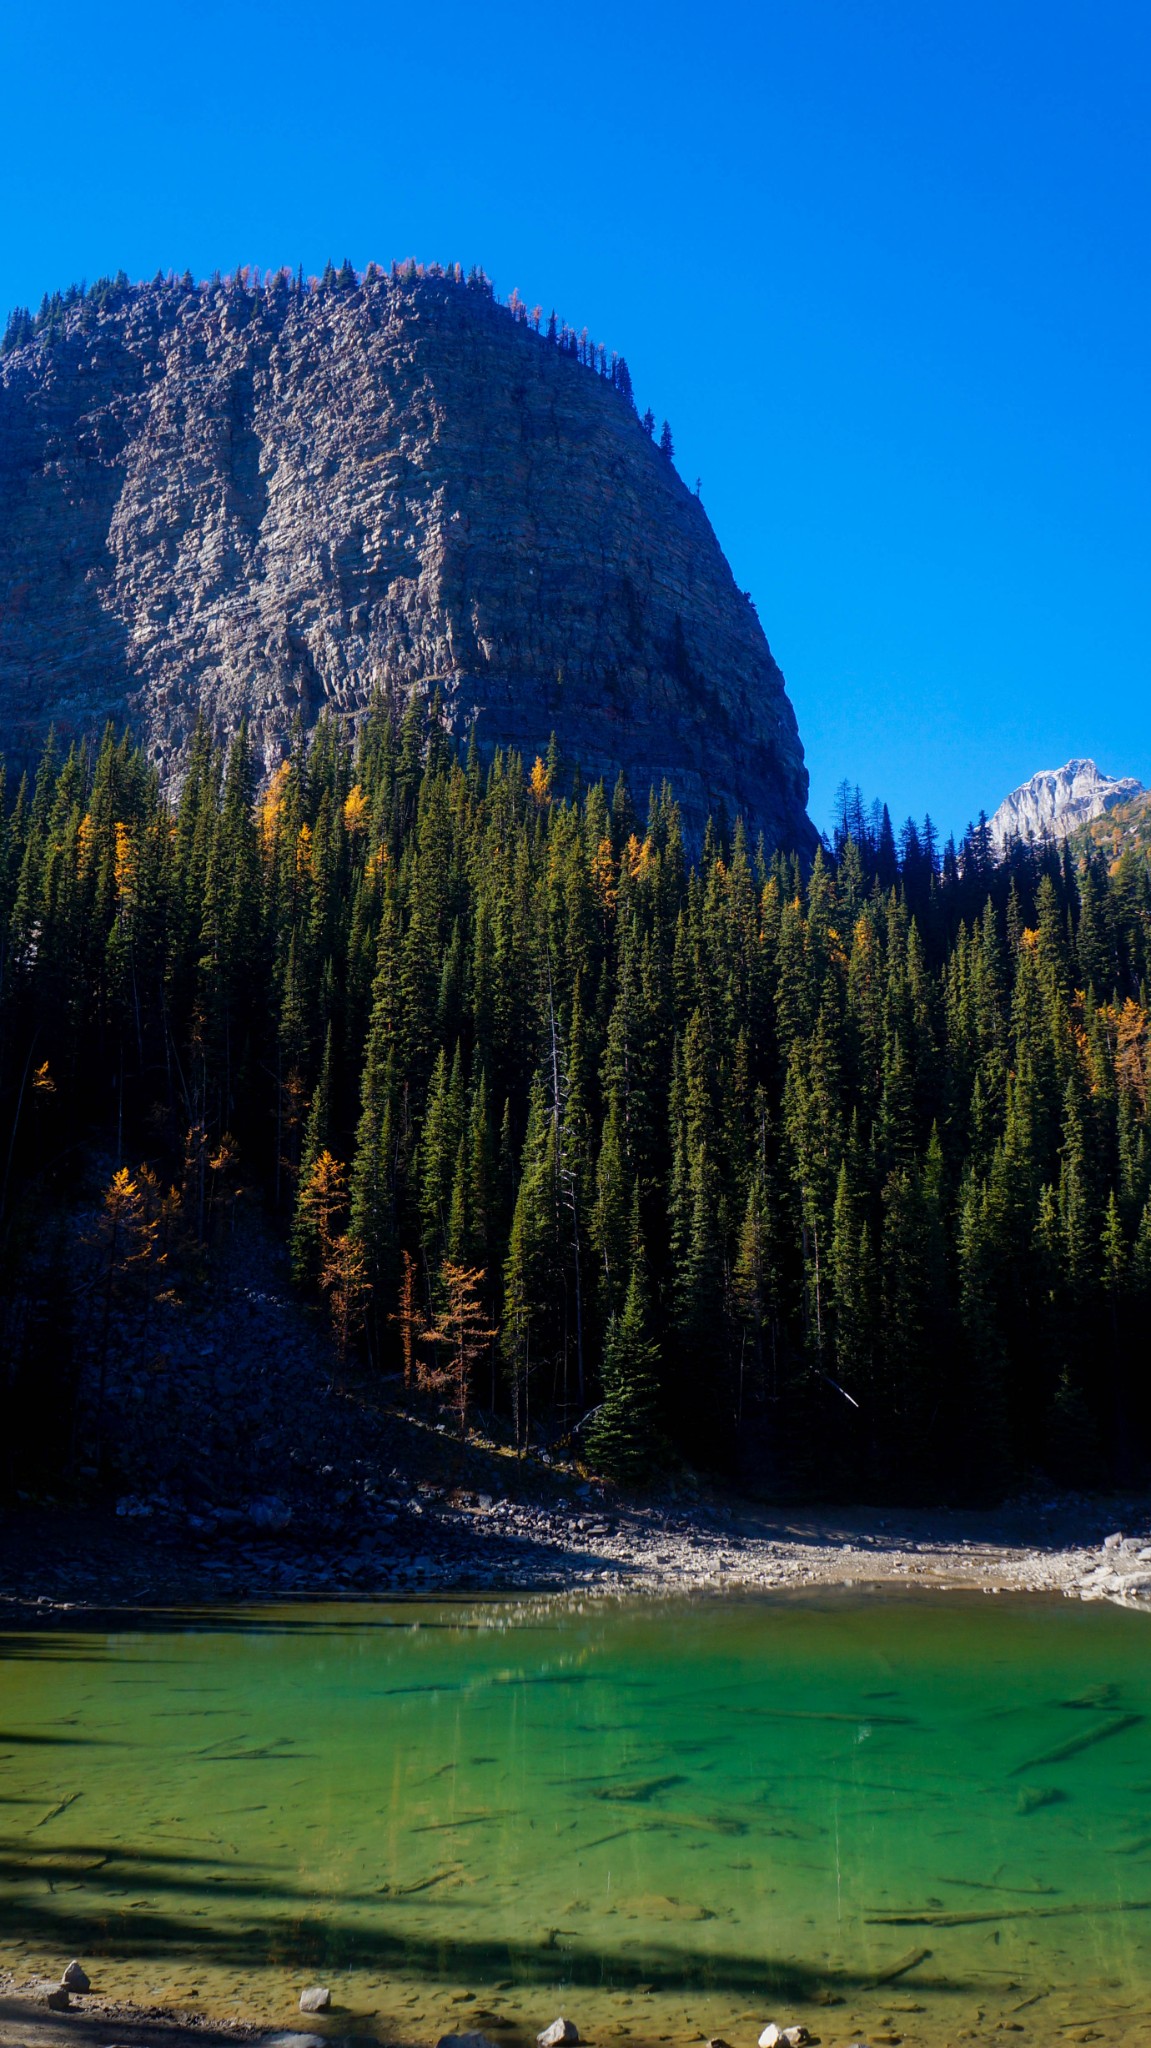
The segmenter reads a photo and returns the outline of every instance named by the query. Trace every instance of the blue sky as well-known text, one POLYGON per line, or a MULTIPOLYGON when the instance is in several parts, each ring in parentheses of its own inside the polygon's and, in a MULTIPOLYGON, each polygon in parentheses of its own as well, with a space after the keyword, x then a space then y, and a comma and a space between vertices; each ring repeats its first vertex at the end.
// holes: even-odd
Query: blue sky
POLYGON ((795 703, 812 775, 812 816, 825 827, 839 778, 954 829, 1035 770, 1081 752, 1150 783, 1151 414, 1148 403, 1151 8, 1121 1, 795 0, 754 5, 379 4, 57 3, 52 9, 6 8, 0 21, 0 307, 102 271, 192 270, 401 257, 482 262, 503 294, 515 287, 628 355, 639 402, 672 421, 680 470, 701 492, 740 585, 751 589, 795 703))

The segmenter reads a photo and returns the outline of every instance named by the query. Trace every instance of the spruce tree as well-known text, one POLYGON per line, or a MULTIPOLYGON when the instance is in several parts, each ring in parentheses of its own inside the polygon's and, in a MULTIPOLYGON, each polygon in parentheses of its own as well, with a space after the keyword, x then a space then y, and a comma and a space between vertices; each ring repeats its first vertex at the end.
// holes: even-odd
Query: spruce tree
POLYGON ((660 1446, 658 1423, 659 1346, 651 1335, 645 1257, 638 1219, 638 1189, 633 1191, 632 1251, 630 1276, 623 1309, 612 1314, 605 1335, 602 1374, 604 1398, 586 1426, 586 1449, 592 1464, 608 1476, 633 1483, 652 1477, 660 1446))

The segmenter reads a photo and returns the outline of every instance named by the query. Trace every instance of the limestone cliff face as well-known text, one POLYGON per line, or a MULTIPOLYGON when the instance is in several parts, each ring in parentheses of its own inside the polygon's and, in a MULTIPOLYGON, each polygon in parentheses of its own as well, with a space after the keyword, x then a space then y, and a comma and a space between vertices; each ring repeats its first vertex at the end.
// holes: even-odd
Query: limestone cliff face
POLYGON ((1057 770, 1041 771, 1003 800, 989 822, 993 844, 1000 853, 1012 839, 1062 839, 1115 806, 1127 803, 1141 793, 1142 785, 1133 777, 1115 778, 1103 774, 1092 759, 1073 759, 1057 770))
POLYGON ((60 329, 0 358, 0 740, 10 751, 30 747, 52 720, 66 732, 94 730, 108 714, 129 718, 172 782, 198 711, 225 737, 245 714, 266 767, 281 759, 296 714, 310 725, 325 704, 354 720, 377 687, 397 698, 438 685, 453 729, 535 756, 554 729, 566 760, 589 777, 626 772, 639 799, 666 775, 694 832, 721 801, 774 843, 811 848, 806 775, 794 714, 751 603, 737 588, 704 511, 651 440, 620 389, 479 290, 450 277, 370 277, 346 290, 153 284, 69 312, 60 329))

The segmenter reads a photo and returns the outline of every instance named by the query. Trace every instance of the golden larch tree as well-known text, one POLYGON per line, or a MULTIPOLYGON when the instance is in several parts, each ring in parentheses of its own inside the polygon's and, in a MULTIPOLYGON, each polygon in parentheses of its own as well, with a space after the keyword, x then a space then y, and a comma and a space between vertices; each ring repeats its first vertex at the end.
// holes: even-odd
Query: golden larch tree
POLYGON ((488 1324, 480 1293, 487 1275, 484 1268, 468 1268, 445 1259, 440 1266, 443 1310, 422 1332, 421 1342, 448 1353, 448 1364, 434 1366, 425 1378, 428 1387, 450 1391, 458 1411, 461 1440, 466 1434, 472 1368, 499 1332, 488 1324))

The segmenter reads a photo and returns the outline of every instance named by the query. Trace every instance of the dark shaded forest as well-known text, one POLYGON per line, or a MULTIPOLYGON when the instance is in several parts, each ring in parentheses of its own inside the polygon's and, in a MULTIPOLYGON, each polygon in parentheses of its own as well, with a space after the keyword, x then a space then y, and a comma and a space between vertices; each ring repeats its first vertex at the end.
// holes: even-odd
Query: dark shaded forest
POLYGON ((476 1406, 498 1413, 521 1443, 568 1440, 599 1470, 636 1479, 687 1459, 761 1491, 937 1500, 992 1498, 1039 1471, 1067 1484, 1132 1483, 1148 1471, 1151 1286, 1151 867, 1134 849, 1110 865, 1098 848, 1018 847, 996 864, 983 827, 941 850, 929 826, 900 834, 845 789, 839 828, 808 872, 720 820, 691 855, 667 787, 637 810, 627 789, 582 788, 569 763, 457 753, 432 701, 374 705, 354 739, 326 718, 260 790, 243 734, 224 755, 201 730, 175 808, 127 735, 66 753, 50 741, 34 779, 0 801, 0 1252, 8 1448, 51 1415, 61 1444, 76 1395, 70 1334, 77 1244, 93 1215, 109 1286, 163 1291, 176 1243, 210 1247, 214 1218, 243 1191, 283 1235, 302 1297, 330 1316, 340 1371, 414 1403, 439 1403, 463 1433, 476 1406))

